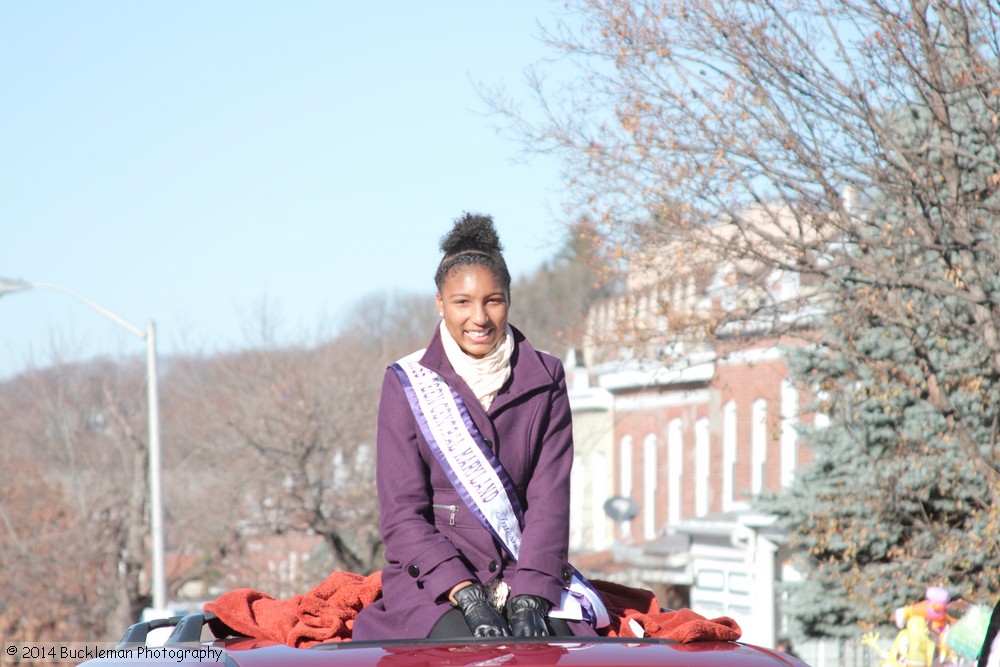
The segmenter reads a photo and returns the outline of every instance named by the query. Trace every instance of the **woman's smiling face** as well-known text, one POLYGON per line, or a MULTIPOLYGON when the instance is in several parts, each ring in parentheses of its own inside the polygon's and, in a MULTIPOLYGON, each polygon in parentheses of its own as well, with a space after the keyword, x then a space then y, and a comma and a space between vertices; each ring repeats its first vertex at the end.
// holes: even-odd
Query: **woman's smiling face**
POLYGON ((488 267, 473 264, 457 266, 450 271, 436 297, 438 309, 442 314, 446 328, 465 353, 476 358, 481 358, 493 349, 506 330, 509 302, 508 296, 501 283, 488 267))

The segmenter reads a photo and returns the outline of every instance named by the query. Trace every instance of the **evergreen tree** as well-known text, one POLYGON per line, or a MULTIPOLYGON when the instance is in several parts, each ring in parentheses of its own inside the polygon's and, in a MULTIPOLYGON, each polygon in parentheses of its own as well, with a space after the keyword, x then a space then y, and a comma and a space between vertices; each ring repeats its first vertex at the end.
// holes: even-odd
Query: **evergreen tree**
MULTIPOLYGON (((829 257, 836 263, 838 254, 868 255, 870 262, 899 266, 900 284, 874 284, 869 274, 846 262, 826 291, 834 316, 823 318, 821 343, 801 350, 791 359, 794 374, 821 392, 820 410, 831 418, 828 426, 803 433, 816 458, 784 497, 763 499, 760 506, 778 513, 802 551, 800 564, 809 579, 794 588, 787 610, 800 637, 852 634, 857 626, 887 623, 894 608, 921 598, 928 585, 944 586, 954 597, 989 597, 1000 588, 1000 520, 992 475, 999 459, 997 417, 1000 412, 1000 376, 967 301, 944 289, 919 289, 917 285, 962 284, 959 256, 968 252, 983 266, 996 266, 1000 256, 997 235, 1000 219, 988 214, 967 222, 970 238, 941 234, 932 245, 914 233, 914 217, 947 229, 942 203, 950 200, 945 184, 938 179, 919 211, 907 207, 916 203, 887 191, 874 193, 871 202, 863 205, 858 243, 838 248, 829 257)), ((996 206, 996 195, 980 165, 996 159, 995 145, 967 143, 966 187, 980 189, 984 211, 996 206)), ((913 147, 931 141, 927 111, 898 119, 899 147, 913 147)), ((990 301, 998 294, 995 274, 979 285, 990 301)), ((912 177, 936 181, 932 162, 912 177)), ((970 119, 957 114, 952 121, 968 128, 970 119)), ((985 111, 972 100, 967 109, 985 111)))
MULTIPOLYGON (((902 331, 887 326, 849 331, 827 330, 825 344, 801 350, 791 359, 794 372, 822 389, 820 409, 831 417, 828 426, 803 430, 802 435, 815 456, 811 465, 801 471, 785 494, 759 500, 758 507, 778 514, 797 548, 798 568, 807 574, 805 581, 789 586, 787 609, 796 637, 856 635, 858 628, 888 623, 894 608, 921 599, 927 586, 942 585, 958 598, 977 599, 999 589, 998 513, 990 501, 989 480, 956 443, 942 414, 894 375, 921 372, 902 331), (869 356, 871 363, 858 365, 852 356, 836 351, 840 345, 869 356)), ((957 382, 966 382, 969 388, 961 402, 966 424, 980 439, 984 453, 992 448, 997 387, 988 378, 968 376, 968 371, 976 368, 960 348, 946 360, 957 382)), ((947 348, 949 341, 937 340, 936 345, 947 348)), ((940 348, 934 353, 941 358, 948 353, 940 348)))

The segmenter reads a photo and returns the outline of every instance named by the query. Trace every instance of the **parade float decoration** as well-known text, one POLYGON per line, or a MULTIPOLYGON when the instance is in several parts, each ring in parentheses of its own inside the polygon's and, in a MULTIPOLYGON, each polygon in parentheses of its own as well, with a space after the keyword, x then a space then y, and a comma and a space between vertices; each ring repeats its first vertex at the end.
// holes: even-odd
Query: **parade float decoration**
POLYGON ((878 645, 879 633, 868 633, 862 639, 862 643, 876 650, 880 658, 879 667, 929 667, 933 665, 952 665, 975 664, 980 652, 990 618, 990 611, 986 606, 973 604, 961 599, 953 599, 947 590, 938 586, 927 587, 923 600, 894 609, 893 620, 900 631, 889 650, 884 652, 878 645))

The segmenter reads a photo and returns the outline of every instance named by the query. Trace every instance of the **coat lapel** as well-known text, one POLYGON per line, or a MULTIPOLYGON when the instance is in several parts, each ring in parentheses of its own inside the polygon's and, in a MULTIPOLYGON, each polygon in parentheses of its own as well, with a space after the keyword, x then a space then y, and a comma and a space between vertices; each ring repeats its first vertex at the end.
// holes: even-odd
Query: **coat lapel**
POLYGON ((552 378, 540 359, 538 354, 520 331, 512 327, 514 333, 515 349, 512 363, 514 370, 511 378, 494 400, 489 411, 491 415, 499 412, 522 397, 529 395, 552 384, 552 378))

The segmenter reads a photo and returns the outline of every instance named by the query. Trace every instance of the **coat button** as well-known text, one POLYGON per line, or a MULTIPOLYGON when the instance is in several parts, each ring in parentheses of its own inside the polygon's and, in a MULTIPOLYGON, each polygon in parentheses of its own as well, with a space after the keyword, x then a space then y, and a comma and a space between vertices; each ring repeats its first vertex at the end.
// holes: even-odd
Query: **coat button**
POLYGON ((562 577, 565 583, 570 583, 572 579, 573 575, 573 571, 571 567, 567 566, 562 569, 562 577))
POLYGON ((493 573, 497 571, 499 567, 499 565, 496 560, 491 560, 488 565, 488 569, 490 573, 493 573))
POLYGON ((419 577, 420 573, 419 567, 415 564, 411 564, 407 569, 408 574, 412 577, 415 578, 419 577))

